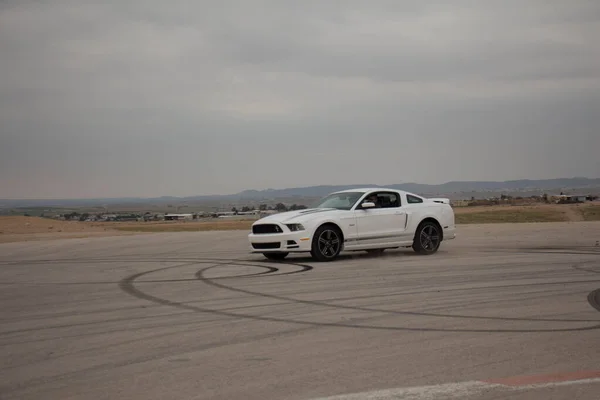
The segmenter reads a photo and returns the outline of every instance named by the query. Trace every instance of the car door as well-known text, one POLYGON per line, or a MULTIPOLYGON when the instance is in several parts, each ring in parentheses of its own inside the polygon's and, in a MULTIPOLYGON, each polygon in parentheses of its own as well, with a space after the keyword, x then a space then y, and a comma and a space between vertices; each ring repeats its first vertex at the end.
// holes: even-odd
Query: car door
POLYGON ((398 242, 404 240, 406 224, 406 213, 402 206, 401 197, 399 193, 391 191, 379 191, 368 194, 365 198, 369 198, 373 195, 377 196, 378 203, 376 208, 362 208, 361 204, 355 209, 358 245, 365 245, 398 242))

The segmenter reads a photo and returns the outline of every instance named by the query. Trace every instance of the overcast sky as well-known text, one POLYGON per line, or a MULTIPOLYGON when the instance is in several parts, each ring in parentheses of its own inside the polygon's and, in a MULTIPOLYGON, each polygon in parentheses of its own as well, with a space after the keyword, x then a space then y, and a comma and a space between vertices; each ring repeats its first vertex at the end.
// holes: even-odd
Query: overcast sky
POLYGON ((0 2, 0 198, 52 198, 221 194, 250 189, 279 188, 309 185, 366 183, 385 184, 408 182, 440 183, 452 180, 495 180, 583 176, 600 178, 600 1, 570 0, 426 1, 228 0, 196 1, 122 0, 104 1, 13 1, 0 2))

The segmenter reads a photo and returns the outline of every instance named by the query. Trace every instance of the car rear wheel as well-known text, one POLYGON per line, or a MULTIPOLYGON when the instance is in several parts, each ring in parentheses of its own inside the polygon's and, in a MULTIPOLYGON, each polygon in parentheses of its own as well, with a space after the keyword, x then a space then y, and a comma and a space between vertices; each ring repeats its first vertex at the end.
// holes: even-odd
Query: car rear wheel
POLYGON ((315 232, 312 243, 311 254, 314 259, 320 262, 325 262, 332 261, 337 258, 342 248, 342 235, 340 230, 336 226, 330 225, 322 225, 315 232))
POLYGON ((440 248, 442 233, 438 225, 431 221, 426 221, 419 225, 415 234, 413 245, 412 247, 415 252, 426 255, 433 254, 440 248))
POLYGON ((290 253, 286 252, 281 252, 277 253, 263 253, 263 254, 267 259, 274 260, 281 260, 285 259, 288 255, 290 253))

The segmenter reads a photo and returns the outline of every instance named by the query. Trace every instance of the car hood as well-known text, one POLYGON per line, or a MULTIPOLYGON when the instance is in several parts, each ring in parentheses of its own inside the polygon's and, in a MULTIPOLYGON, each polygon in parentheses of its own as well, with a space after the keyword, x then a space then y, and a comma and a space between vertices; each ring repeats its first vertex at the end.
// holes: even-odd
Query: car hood
POLYGON ((339 213, 340 210, 333 208, 310 208, 312 209, 307 209, 291 211, 284 212, 264 217, 255 222, 258 223, 266 223, 270 222, 287 223, 301 223, 312 219, 317 218, 330 214, 339 213))

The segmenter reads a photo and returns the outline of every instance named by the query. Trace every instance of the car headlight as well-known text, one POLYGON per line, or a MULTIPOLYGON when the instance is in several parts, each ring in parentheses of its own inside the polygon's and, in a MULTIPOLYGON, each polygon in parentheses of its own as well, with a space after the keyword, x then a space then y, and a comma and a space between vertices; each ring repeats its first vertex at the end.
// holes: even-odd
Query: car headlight
POLYGON ((301 224, 295 223, 297 224, 289 224, 285 225, 291 230, 289 231, 301 231, 305 229, 303 225, 301 224))

